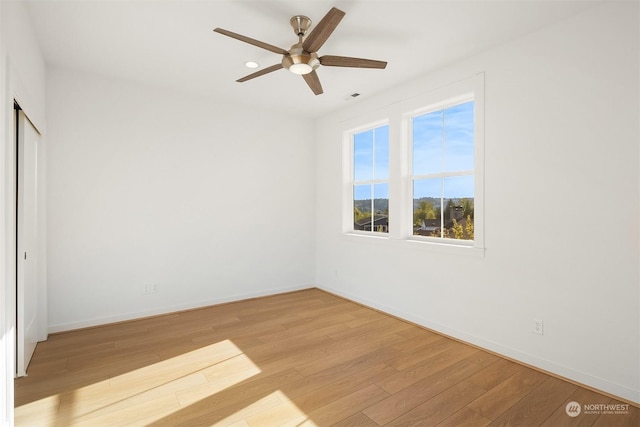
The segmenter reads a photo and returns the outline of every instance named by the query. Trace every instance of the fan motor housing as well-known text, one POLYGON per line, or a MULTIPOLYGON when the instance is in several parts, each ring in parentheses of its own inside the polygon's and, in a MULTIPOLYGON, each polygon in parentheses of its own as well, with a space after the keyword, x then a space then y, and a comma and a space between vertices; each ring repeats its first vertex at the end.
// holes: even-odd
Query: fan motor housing
POLYGON ((295 64, 308 64, 314 71, 318 68, 320 64, 318 57, 316 53, 310 53, 304 50, 301 43, 298 43, 293 45, 289 51, 289 54, 283 56, 282 63, 283 68, 289 70, 290 67, 295 64))

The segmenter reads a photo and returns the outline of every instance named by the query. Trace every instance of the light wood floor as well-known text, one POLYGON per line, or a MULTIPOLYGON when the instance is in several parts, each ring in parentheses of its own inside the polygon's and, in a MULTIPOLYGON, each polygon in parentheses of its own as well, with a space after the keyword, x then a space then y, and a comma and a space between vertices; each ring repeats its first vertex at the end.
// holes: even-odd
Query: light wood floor
POLYGON ((581 414, 573 419, 564 412, 568 402, 575 401, 581 404, 611 404, 615 400, 315 289, 55 335, 38 345, 26 378, 16 379, 16 426, 122 426, 126 425, 171 426, 233 425, 238 426, 363 426, 394 425, 445 426, 522 425, 640 426, 640 410, 630 405, 628 415, 581 414))

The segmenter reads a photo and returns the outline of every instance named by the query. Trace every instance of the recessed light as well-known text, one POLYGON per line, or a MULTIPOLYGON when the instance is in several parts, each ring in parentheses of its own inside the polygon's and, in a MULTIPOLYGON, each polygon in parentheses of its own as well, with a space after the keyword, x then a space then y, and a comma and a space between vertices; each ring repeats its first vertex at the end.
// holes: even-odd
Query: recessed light
POLYGON ((258 63, 254 61, 246 61, 244 65, 248 68, 254 69, 259 67, 259 63, 258 63))

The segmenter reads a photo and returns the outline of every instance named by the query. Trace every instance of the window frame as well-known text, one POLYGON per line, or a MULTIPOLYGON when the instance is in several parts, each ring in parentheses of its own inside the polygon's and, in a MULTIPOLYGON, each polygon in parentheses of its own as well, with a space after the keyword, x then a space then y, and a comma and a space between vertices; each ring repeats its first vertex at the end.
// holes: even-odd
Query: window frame
POLYGON ((471 77, 455 82, 414 98, 405 106, 402 114, 403 134, 400 142, 404 148, 406 155, 404 159, 404 165, 406 173, 403 177, 407 197, 404 201, 405 210, 404 222, 411 225, 411 229, 406 229, 405 236, 407 240, 420 243, 433 248, 441 247, 467 249, 471 249, 476 253, 483 255, 485 247, 484 240, 484 132, 484 73, 479 73, 471 77), (470 100, 474 101, 474 241, 430 237, 413 235, 413 147, 411 122, 412 118, 430 111, 435 111, 459 104, 470 100))
MULTIPOLYGON (((355 187, 358 185, 369 185, 373 188, 377 184, 386 184, 389 192, 391 171, 390 169, 391 163, 391 159, 389 159, 387 179, 375 179, 375 154, 376 150, 375 141, 375 130, 382 127, 387 126, 390 128, 390 124, 388 120, 380 120, 361 126, 357 127, 345 132, 346 137, 349 142, 349 165, 350 213, 350 225, 345 232, 385 238, 389 236, 390 223, 386 232, 373 231, 374 225, 371 230, 356 230, 354 226, 355 194, 355 187), (372 158, 372 179, 357 181, 355 179, 355 135, 368 131, 373 131, 374 136, 372 158)), ((371 202, 372 214, 372 219, 375 223, 374 206, 374 200, 375 194, 372 190, 372 198, 371 202)), ((387 142, 388 144, 387 151, 389 152, 391 144, 390 141, 390 135, 387 142)), ((389 213, 388 217, 390 222, 392 217, 389 213)), ((391 198, 389 194, 388 201, 391 198)))
MULTIPOLYGON (((471 169, 451 171, 443 171, 438 173, 418 174, 413 174, 414 157, 413 120, 418 117, 435 112, 442 111, 469 102, 474 102, 474 168, 475 166, 475 115, 476 109, 473 94, 469 93, 446 100, 417 110, 406 114, 407 125, 409 130, 407 138, 410 148, 408 151, 410 172, 411 209, 412 217, 411 222, 413 225, 413 204, 414 198, 415 180, 468 176, 474 177, 474 209, 475 207, 475 168, 471 169)), ((451 245, 470 246, 474 246, 475 234, 474 232, 474 240, 466 240, 442 237, 421 236, 413 234, 412 229, 412 238, 434 243, 443 243, 451 245)), ((441 224, 444 224, 444 213, 442 205, 441 208, 441 224)), ((444 195, 442 195, 442 201, 444 201, 444 195)), ((442 156, 446 155, 444 151, 442 156)))
POLYGON ((477 256, 483 257, 485 252, 484 213, 484 177, 485 173, 484 144, 484 73, 480 72, 469 77, 433 88, 407 98, 389 101, 387 105, 356 117, 343 121, 342 132, 343 199, 342 208, 342 236, 349 241, 359 240, 375 244, 392 245, 430 252, 477 256), (413 235, 413 163, 411 118, 429 111, 433 111, 463 102, 465 99, 474 101, 474 241, 442 238, 433 238, 413 235), (353 157, 352 134, 377 127, 386 123, 389 127, 389 233, 381 233, 353 230, 353 157))

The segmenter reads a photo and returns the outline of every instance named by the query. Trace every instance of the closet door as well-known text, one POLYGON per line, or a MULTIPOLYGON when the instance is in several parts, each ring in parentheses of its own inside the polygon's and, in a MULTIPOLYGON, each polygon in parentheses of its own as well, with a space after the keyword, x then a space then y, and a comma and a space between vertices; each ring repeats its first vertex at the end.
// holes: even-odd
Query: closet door
POLYGON ((37 156, 39 134, 21 110, 18 113, 17 164, 17 251, 16 255, 17 279, 16 287, 17 341, 16 345, 17 355, 16 376, 24 376, 38 341, 40 320, 38 316, 38 268, 37 239, 37 156))

